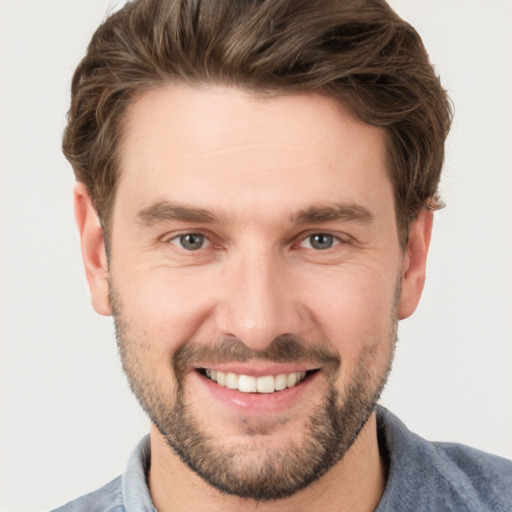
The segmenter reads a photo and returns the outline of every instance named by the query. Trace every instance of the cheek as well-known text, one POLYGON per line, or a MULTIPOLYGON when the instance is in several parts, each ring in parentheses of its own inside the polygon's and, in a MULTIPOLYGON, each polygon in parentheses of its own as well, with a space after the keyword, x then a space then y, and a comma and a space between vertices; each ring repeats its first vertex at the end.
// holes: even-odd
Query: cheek
POLYGON ((388 340, 394 324, 396 282, 391 281, 389 277, 390 273, 383 272, 377 267, 368 267, 361 266, 353 269, 345 268, 331 273, 321 279, 321 287, 318 278, 315 287, 317 291, 310 303, 309 307, 319 328, 335 347, 345 361, 355 362, 363 349, 368 349, 384 341, 388 340))
MULTIPOLYGON (((161 352, 173 352, 189 339, 198 335, 198 330, 208 316, 213 304, 213 298, 209 297, 207 291, 216 289, 215 284, 201 272, 177 272, 173 269, 161 267, 139 272, 135 269, 130 272, 132 278, 121 287, 120 295, 123 299, 123 314, 130 319, 133 329, 141 333, 145 339, 151 340, 154 350, 161 352)), ((214 333, 202 333, 205 335, 214 333)))
MULTIPOLYGON (((396 283, 391 260, 387 265, 382 264, 383 258, 377 258, 366 264, 359 263, 329 267, 290 267, 279 275, 283 289, 288 290, 289 307, 295 308, 299 305, 308 312, 307 325, 298 325, 295 334, 302 335, 311 334, 315 337, 328 339, 347 363, 356 361, 363 349, 389 337, 393 321, 393 312, 396 283)), ((182 269, 170 268, 164 265, 149 267, 136 263, 129 266, 129 273, 119 266, 116 282, 119 295, 122 299, 123 317, 130 319, 131 332, 143 339, 151 342, 151 350, 157 358, 167 357, 190 339, 215 339, 219 335, 215 319, 219 300, 230 300, 230 295, 225 293, 226 283, 226 268, 217 267, 182 269)))

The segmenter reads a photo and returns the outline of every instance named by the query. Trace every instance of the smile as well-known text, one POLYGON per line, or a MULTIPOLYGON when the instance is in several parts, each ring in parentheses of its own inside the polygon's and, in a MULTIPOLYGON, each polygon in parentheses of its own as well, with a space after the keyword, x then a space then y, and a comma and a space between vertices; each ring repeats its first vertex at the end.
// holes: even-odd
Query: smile
POLYGON ((308 372, 296 372, 284 373, 276 375, 268 375, 257 377, 210 369, 205 369, 203 374, 208 378, 223 387, 245 393, 272 393, 296 386, 305 378, 308 372))

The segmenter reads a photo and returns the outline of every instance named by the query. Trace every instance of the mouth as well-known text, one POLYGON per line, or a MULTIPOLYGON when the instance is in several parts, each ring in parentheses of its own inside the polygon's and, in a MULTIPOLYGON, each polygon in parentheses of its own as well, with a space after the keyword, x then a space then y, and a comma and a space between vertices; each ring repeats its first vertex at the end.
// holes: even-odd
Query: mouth
POLYGON ((270 394, 279 392, 296 386, 310 377, 320 370, 316 369, 305 371, 282 373, 271 375, 254 376, 222 371, 208 368, 198 368, 197 371, 203 376, 219 385, 219 386, 245 393, 270 394))

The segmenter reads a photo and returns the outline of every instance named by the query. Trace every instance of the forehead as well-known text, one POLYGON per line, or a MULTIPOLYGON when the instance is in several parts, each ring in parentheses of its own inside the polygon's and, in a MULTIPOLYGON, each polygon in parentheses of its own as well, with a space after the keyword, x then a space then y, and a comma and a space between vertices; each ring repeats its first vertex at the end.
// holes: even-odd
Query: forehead
POLYGON ((131 105, 126 118, 118 194, 136 208, 148 207, 148 203, 167 199, 197 204, 201 207, 232 209, 231 213, 249 215, 257 211, 277 211, 280 207, 291 211, 306 208, 312 203, 354 201, 371 204, 384 196, 392 202, 391 186, 386 167, 384 133, 381 129, 367 125, 355 119, 349 110, 333 100, 318 94, 301 94, 272 97, 261 97, 239 89, 224 87, 195 88, 182 85, 171 85, 144 93, 131 105))

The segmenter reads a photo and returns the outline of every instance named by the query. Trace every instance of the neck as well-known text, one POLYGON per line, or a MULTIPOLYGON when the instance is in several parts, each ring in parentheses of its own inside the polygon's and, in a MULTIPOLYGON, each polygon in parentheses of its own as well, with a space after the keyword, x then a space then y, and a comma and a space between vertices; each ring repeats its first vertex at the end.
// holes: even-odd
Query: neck
POLYGON ((212 487, 186 466, 170 448, 156 428, 151 426, 151 466, 148 477, 148 481, 153 502, 159 512, 172 512, 184 510, 206 510, 214 512, 232 512, 257 510, 259 512, 310 512, 330 510, 334 511, 369 512, 375 510, 384 491, 386 480, 386 469, 379 452, 375 412, 373 413, 354 443, 341 460, 323 476, 305 489, 288 498, 265 502, 238 498, 224 494, 212 487))

